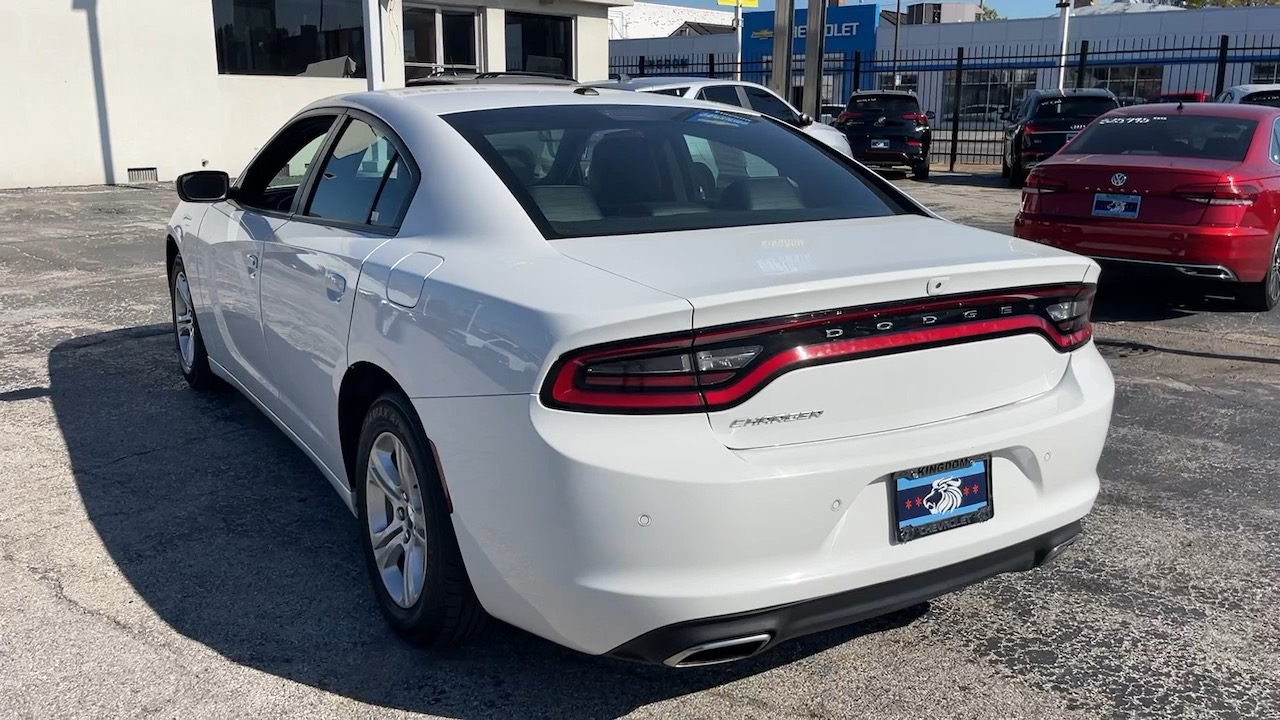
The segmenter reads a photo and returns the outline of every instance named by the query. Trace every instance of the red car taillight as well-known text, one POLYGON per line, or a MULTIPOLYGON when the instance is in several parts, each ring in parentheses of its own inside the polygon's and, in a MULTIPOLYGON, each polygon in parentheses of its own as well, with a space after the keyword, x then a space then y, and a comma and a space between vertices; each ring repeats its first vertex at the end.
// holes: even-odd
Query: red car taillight
POLYGON ((741 404, 780 375, 803 367, 1023 333, 1040 333, 1062 352, 1073 350, 1091 339, 1089 319, 1094 293, 1093 285, 1070 285, 982 293, 928 301, 832 310, 597 346, 570 352, 555 363, 540 394, 544 404, 553 408, 592 412, 642 414, 717 411, 741 404))
POLYGON ((927 124, 927 119, 926 115, 918 113, 909 113, 901 115, 903 119, 913 121, 920 125, 927 124))
POLYGON ((837 123, 841 123, 852 120, 859 119, 863 116, 863 113, 857 112, 845 111, 840 114, 837 119, 837 123))
POLYGON ((1258 188, 1250 185, 1237 185, 1232 182, 1184 185, 1176 188, 1171 192, 1174 196, 1187 200, 1213 206, 1249 206, 1254 204, 1260 192, 1258 188))

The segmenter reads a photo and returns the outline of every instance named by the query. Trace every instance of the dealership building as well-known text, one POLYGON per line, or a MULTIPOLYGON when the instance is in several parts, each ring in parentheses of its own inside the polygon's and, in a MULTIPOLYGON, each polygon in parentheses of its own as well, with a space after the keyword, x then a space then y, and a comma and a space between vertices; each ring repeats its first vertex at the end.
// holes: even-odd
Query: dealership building
POLYGON ((276 129, 301 107, 321 97, 367 89, 365 37, 381 37, 382 70, 377 78, 384 87, 402 86, 406 79, 443 69, 557 71, 590 81, 608 77, 609 7, 629 5, 631 0, 450 0, 440 3, 411 0, 0 0, 0 44, 11 55, 4 89, 10 111, 0 115, 0 137, 6 138, 6 162, 0 165, 0 188, 170 180, 183 172, 204 167, 237 173, 276 129), (371 8, 378 33, 366 32, 366 2, 371 8))
MULTIPOLYGON (((964 48, 961 106, 1009 105, 1032 88, 1057 86, 1062 24, 1053 0, 1025 0, 1045 7, 1045 17, 1013 20, 971 21, 972 13, 955 12, 962 3, 905 3, 901 18, 889 10, 895 3, 836 5, 827 7, 822 100, 842 102, 853 89, 898 87, 917 91, 925 108, 942 112, 954 104, 957 49, 964 48), (897 24, 898 76, 891 70, 897 24)), ((1195 90, 1212 93, 1216 86, 1224 35, 1227 43, 1225 84, 1280 82, 1280 6, 1185 10, 1157 0, 1074 0, 1068 35, 1072 58, 1067 83, 1109 88, 1119 96, 1150 97, 1162 92, 1195 90), (1083 67, 1079 67, 1079 53, 1086 40, 1088 49, 1083 67)), ((718 76, 732 75, 738 49, 732 34, 689 35, 680 20, 683 8, 667 7, 663 30, 672 29, 665 37, 642 38, 633 32, 619 38, 617 21, 613 23, 614 38, 610 43, 611 71, 654 74, 705 74, 710 62, 718 76)), ((772 48, 773 12, 745 12, 741 52, 744 79, 768 82, 772 48)), ((797 10, 794 25, 793 61, 801 68, 805 46, 806 10, 797 10)), ((798 70, 792 80, 792 98, 798 105, 801 76, 798 70)), ((710 18, 688 15, 690 20, 705 24, 710 18)), ((719 23, 731 22, 732 13, 724 13, 719 23)))

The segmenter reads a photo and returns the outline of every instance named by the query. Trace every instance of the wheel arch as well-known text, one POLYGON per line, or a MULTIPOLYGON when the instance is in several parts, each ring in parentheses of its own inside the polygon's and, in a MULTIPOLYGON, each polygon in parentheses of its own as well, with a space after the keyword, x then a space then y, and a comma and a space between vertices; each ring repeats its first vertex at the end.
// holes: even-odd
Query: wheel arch
MULTIPOLYGON (((393 392, 408 397, 402 385, 386 370, 373 362, 359 360, 348 367, 341 382, 338 395, 338 425, 340 446, 347 484, 354 492, 359 474, 356 465, 361 431, 366 414, 377 398, 388 392, 393 392)), ((415 410, 410 419, 424 439, 444 494, 447 511, 452 515, 453 507, 436 446, 426 433, 422 423, 415 410)))
POLYGON ((177 243, 172 234, 167 234, 165 241, 166 260, 165 265, 166 275, 171 271, 175 259, 179 253, 179 249, 177 243))

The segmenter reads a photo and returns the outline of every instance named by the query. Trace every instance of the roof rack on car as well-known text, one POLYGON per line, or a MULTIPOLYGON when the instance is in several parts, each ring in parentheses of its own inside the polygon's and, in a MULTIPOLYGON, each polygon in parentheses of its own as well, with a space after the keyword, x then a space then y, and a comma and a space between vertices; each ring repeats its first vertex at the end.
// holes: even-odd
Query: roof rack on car
POLYGON ((514 83, 528 83, 577 84, 576 80, 571 76, 559 73, 549 73, 526 71, 495 71, 479 72, 448 69, 436 71, 424 77, 408 79, 405 83, 407 87, 430 85, 500 83, 507 81, 514 83))

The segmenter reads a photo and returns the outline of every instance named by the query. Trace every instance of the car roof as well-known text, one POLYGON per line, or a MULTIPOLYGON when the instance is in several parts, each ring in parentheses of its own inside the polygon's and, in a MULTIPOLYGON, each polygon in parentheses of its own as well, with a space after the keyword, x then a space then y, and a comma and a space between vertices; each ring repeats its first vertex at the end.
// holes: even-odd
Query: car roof
POLYGON ((1100 88, 1067 88, 1065 89, 1036 89, 1029 92, 1029 94, 1038 98, 1086 97, 1106 97, 1115 98, 1114 93, 1108 89, 1100 88))
POLYGON ((1230 86, 1227 90, 1233 92, 1246 94, 1255 92, 1280 90, 1280 84, 1241 84, 1243 85, 1230 86))
POLYGON ((1149 103, 1125 107, 1108 112, 1107 116, 1141 116, 1166 114, 1175 115, 1216 117, 1236 119, 1250 119, 1262 121, 1274 119, 1280 116, 1280 108, 1258 105, 1218 103, 1187 103, 1180 105, 1183 109, 1179 110, 1179 103, 1166 103, 1149 103))
POLYGON ((494 85, 449 84, 341 94, 311 102, 304 110, 339 107, 365 110, 383 119, 395 127, 428 121, 436 116, 473 111, 536 106, 607 104, 614 105, 665 105, 702 108, 707 107, 749 115, 760 115, 750 109, 651 93, 626 92, 614 89, 576 85, 532 84, 494 85))
POLYGON ((570 76, 559 74, 518 71, 499 71, 482 73, 460 72, 446 72, 436 73, 425 77, 408 79, 405 85, 410 87, 438 85, 529 84, 578 85, 577 81, 570 76))

